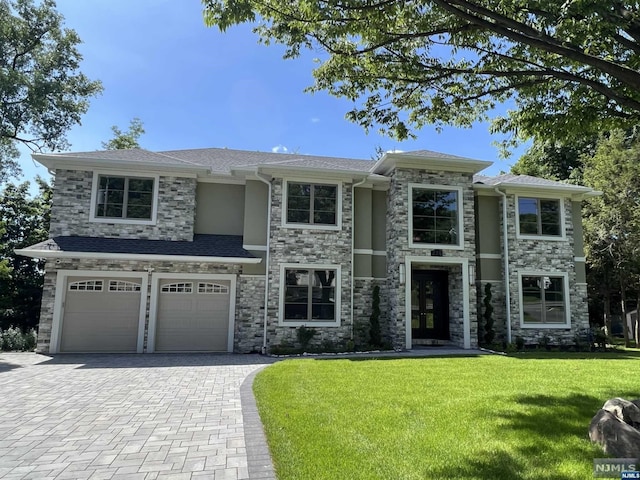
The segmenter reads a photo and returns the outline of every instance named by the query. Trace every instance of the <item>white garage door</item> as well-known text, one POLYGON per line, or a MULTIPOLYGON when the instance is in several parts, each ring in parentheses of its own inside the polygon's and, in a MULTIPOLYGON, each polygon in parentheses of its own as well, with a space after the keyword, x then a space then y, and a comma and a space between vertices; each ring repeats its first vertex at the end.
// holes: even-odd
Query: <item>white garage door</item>
POLYGON ((141 279, 133 278, 104 278, 68 277, 66 287, 60 347, 60 352, 136 352, 141 298, 141 279))
POLYGON ((155 351, 227 351, 230 298, 230 282, 221 280, 206 280, 162 279, 159 283, 159 300, 156 318, 155 351))

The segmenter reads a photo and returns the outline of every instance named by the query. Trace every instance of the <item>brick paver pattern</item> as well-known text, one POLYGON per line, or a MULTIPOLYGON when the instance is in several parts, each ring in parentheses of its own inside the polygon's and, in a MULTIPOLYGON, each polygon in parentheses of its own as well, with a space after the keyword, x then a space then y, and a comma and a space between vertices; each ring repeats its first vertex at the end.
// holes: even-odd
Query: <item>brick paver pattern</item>
POLYGON ((239 480, 249 478, 240 391, 241 384, 248 375, 273 360, 255 355, 63 355, 52 357, 28 353, 1 353, 0 358, 0 478, 4 480, 33 479, 43 480, 86 479, 195 479, 199 478, 239 480))

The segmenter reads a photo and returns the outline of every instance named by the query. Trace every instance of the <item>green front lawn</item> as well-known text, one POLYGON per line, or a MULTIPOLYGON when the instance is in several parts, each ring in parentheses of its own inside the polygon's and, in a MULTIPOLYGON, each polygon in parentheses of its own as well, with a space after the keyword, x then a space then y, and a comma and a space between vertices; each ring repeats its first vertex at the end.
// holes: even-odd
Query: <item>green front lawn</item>
POLYGON ((640 354, 633 352, 598 354, 550 354, 528 353, 512 357, 492 356, 380 360, 287 360, 270 366, 256 377, 254 390, 279 479, 518 479, 555 480, 592 478, 593 459, 606 456, 588 441, 587 431, 590 420, 606 399, 617 396, 633 399, 640 397, 640 354))

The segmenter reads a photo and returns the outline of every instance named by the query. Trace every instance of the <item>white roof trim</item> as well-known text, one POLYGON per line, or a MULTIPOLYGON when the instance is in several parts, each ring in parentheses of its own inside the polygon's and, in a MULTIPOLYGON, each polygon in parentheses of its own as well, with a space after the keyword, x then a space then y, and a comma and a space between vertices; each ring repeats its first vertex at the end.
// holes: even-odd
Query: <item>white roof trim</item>
POLYGON ((446 157, 442 158, 425 155, 413 155, 410 153, 387 153, 373 165, 370 172, 385 175, 395 168, 400 167, 424 169, 442 171, 449 171, 471 173, 477 173, 492 165, 494 162, 458 157, 446 157))
POLYGON ((203 256, 169 255, 147 254, 115 253, 91 252, 77 252, 54 250, 26 249, 16 249, 15 253, 26 257, 47 259, 68 258, 112 259, 125 260, 166 261, 195 262, 208 263, 241 264, 257 264, 262 262, 262 258, 226 257, 203 256))
POLYGON ((144 169, 164 171, 186 171, 193 172, 210 173, 211 169, 207 167, 199 165, 184 163, 178 163, 139 161, 133 161, 117 159, 105 159, 70 156, 39 154, 33 153, 32 158, 39 163, 50 169, 63 168, 76 169, 89 170, 85 167, 90 167, 109 168, 110 165, 120 170, 127 169, 144 169))

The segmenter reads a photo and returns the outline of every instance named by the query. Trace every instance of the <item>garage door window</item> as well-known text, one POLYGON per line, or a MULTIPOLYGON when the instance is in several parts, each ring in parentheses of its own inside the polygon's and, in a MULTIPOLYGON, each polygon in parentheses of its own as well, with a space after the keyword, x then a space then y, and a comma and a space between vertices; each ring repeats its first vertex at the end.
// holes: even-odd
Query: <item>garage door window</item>
POLYGON ((116 280, 111 280, 109 283, 109 292, 140 292, 141 288, 141 284, 133 282, 116 280))
POLYGON ((198 287, 198 294, 228 294, 229 291, 228 286, 214 283, 199 282, 198 287))
POLYGON ((69 284, 69 291, 90 291, 101 292, 103 289, 103 280, 85 280, 83 281, 79 281, 73 282, 69 284))
POLYGON ((183 282, 181 283, 174 283, 163 285, 161 289, 162 293, 186 293, 184 294, 192 293, 193 289, 193 284, 190 282, 183 282))

